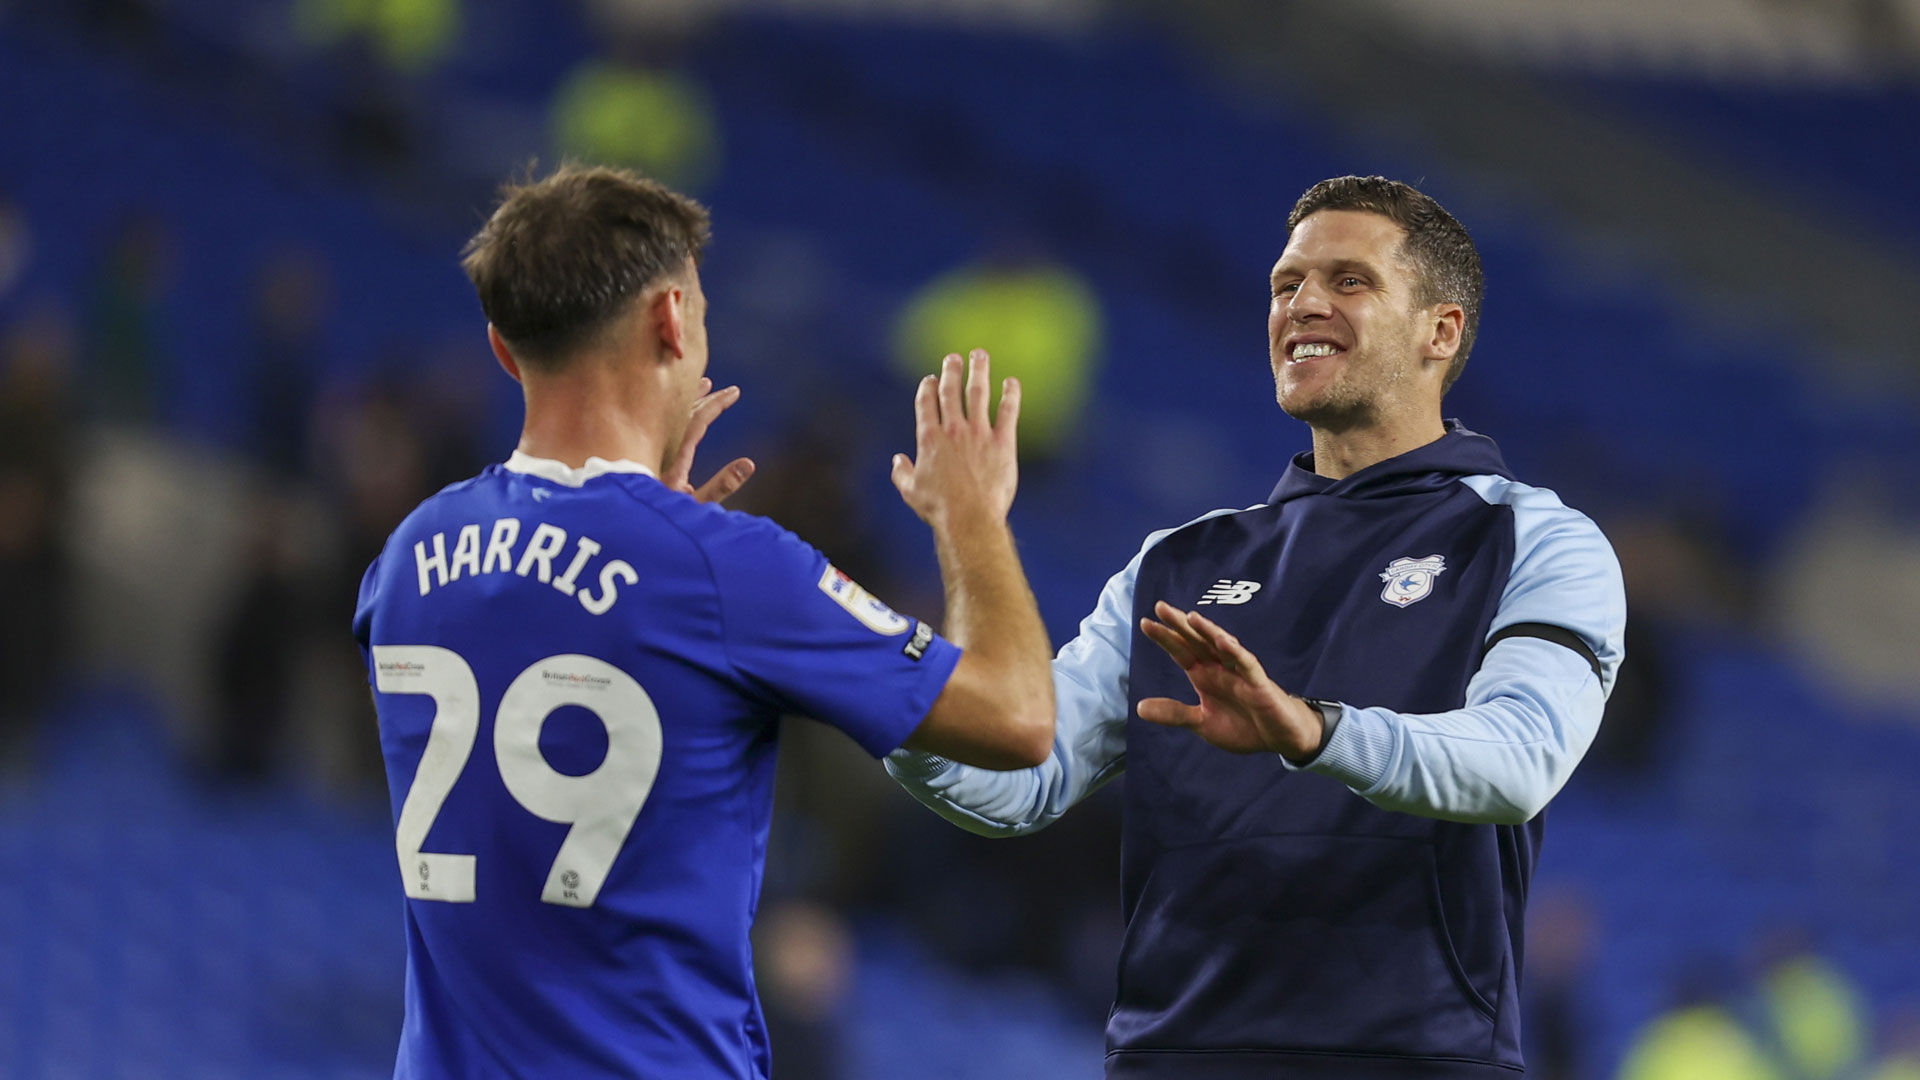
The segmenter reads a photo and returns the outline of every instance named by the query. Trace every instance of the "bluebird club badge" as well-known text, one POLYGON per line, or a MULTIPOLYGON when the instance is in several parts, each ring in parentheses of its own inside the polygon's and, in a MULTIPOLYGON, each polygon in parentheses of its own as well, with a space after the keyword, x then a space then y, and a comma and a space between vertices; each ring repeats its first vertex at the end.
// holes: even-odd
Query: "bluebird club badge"
POLYGON ((1421 558, 1402 558, 1392 561, 1380 576, 1385 584, 1381 594, 1382 600, 1397 607, 1404 608, 1427 597, 1432 591, 1435 578, 1446 570, 1444 556, 1436 554, 1421 558))

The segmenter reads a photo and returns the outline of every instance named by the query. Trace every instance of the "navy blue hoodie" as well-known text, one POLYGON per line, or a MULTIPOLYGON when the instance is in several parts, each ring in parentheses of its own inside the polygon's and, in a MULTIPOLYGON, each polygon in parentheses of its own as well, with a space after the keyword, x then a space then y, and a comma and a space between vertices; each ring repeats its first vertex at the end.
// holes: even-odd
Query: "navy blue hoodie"
POLYGON ((1121 771, 1128 773, 1121 890, 1127 927, 1109 1033, 1109 1077, 1512 1077, 1521 1071, 1519 1004, 1526 894, 1545 830, 1542 809, 1589 746, 1621 655, 1625 603, 1616 561, 1596 527, 1549 492, 1515 482, 1493 442, 1452 423, 1442 439, 1336 481, 1314 474, 1310 455, 1298 456, 1265 505, 1215 513, 1150 539, 1054 664, 1060 721, 1053 758, 1035 769, 1000 774, 899 752, 888 767, 921 800, 967 828, 994 836, 1033 831, 1121 771), (1145 697, 1195 698, 1183 671, 1137 630, 1156 600, 1204 613, 1240 639, 1289 693, 1326 702, 1331 727, 1320 755, 1300 765, 1273 755, 1234 755, 1134 715, 1145 697))

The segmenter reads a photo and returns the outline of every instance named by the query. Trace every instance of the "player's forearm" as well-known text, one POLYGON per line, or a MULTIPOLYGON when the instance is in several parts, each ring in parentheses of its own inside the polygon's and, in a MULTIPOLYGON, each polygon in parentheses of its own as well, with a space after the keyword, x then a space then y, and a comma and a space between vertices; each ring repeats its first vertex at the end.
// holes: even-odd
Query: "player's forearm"
POLYGON ((1605 701, 1598 681, 1575 654, 1542 640, 1518 639, 1497 645, 1469 689, 1467 707, 1443 713, 1405 714, 1383 709, 1346 707, 1323 752, 1306 769, 1338 779, 1381 808, 1423 816, 1478 823, 1520 824, 1537 815, 1565 783, 1596 735, 1605 701))
POLYGON ((1004 521, 969 516, 935 529, 935 538, 946 594, 946 636, 979 660, 983 679, 971 691, 983 698, 978 704, 1008 722, 1044 734, 1046 743, 1052 742, 1054 715, 1049 641, 1032 592, 1020 564, 1012 535, 1004 521))
POLYGON ((1017 836, 1043 828, 1058 816, 1045 814, 1047 795, 1060 769, 1052 756, 1036 767, 1003 771, 970 767, 935 755, 901 748, 888 756, 883 763, 894 780, 918 801, 948 821, 972 833, 992 838, 1017 836))
POLYGON ((984 658, 1006 676, 1009 698, 1051 704, 1049 665, 1051 651, 1035 599, 1018 560, 1012 534, 1004 522, 974 521, 937 530, 936 543, 946 594, 946 635, 950 640, 984 658))

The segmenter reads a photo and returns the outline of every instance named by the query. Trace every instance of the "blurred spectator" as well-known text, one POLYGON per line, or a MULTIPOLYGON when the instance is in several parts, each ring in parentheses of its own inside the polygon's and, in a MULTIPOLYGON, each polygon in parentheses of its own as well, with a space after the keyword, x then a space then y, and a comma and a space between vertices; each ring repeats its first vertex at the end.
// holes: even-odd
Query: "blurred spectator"
POLYGON ((1621 562, 1634 616, 1646 615, 1668 626, 1726 626, 1748 622, 1755 608, 1753 589, 1740 560, 1731 553, 1725 539, 1726 530, 1708 497, 1688 491, 1604 514, 1607 533, 1621 562))
POLYGON ((1699 961, 1681 977, 1676 1008, 1652 1021, 1634 1038, 1616 1080, 1792 1080, 1776 1067, 1765 1050, 1729 1008, 1730 988, 1725 966, 1715 960, 1699 961))
POLYGON ((1592 944, 1592 916, 1584 897, 1570 887, 1542 891, 1531 902, 1527 919, 1526 949, 1527 979, 1525 991, 1527 1002, 1523 1031, 1527 1044, 1525 1052, 1529 1076, 1539 1080, 1580 1080, 1585 1074, 1580 1066, 1589 1054, 1584 1035, 1589 1023, 1583 999, 1592 944))
POLYGON ((948 828, 933 814, 889 814, 880 898, 887 907, 902 914, 943 961, 975 974, 1023 968, 1046 977, 1062 988, 1090 1027, 1100 1024, 1112 1002, 1123 926, 1111 886, 1119 879, 1120 825, 1123 807, 1118 784, 1082 802, 1072 814, 1011 846, 948 828))
POLYGON ((328 46, 346 39, 358 39, 368 44, 385 63, 404 72, 421 72, 434 66, 447 55, 458 38, 462 23, 461 0, 300 0, 295 9, 296 26, 311 42, 328 46))
POLYGON ((941 356, 978 347, 989 350, 995 379, 1013 376, 1023 381, 1019 442, 1023 457, 1040 460, 1056 456, 1072 438, 1092 389, 1102 348, 1103 318, 1097 293, 1080 275, 1063 265, 1018 256, 955 269, 923 287, 906 305, 895 328, 894 342, 897 367, 914 380, 937 369, 941 356))
POLYGON ((841 1030, 844 1006, 853 978, 854 948, 846 923, 832 908, 806 901, 788 900, 773 904, 756 919, 754 952, 763 1007, 774 1064, 773 1073, 785 1080, 835 1080, 844 1074, 841 1030))
POLYGON ((484 446, 489 390, 512 385, 496 366, 479 335, 464 333, 430 347, 409 347, 395 357, 413 373, 405 389, 412 421, 423 447, 424 489, 429 492, 471 477, 490 462, 507 458, 511 442, 495 451, 484 446))
POLYGON ((348 632, 361 577, 401 518, 434 490, 475 474, 484 464, 479 448, 487 381, 473 376, 478 359, 454 345, 431 352, 405 340, 393 346, 384 366, 397 374, 358 391, 316 395, 314 338, 331 293, 322 267, 305 253, 285 251, 264 272, 255 318, 255 342, 261 362, 258 447, 270 474, 252 495, 232 596, 219 632, 214 678, 219 699, 211 758, 214 774, 229 780, 257 780, 273 773, 292 738, 306 751, 297 756, 324 786, 347 796, 370 792, 383 775, 368 704, 365 669, 348 632), (309 495, 305 479, 315 480, 318 504, 309 495))
POLYGON ((705 91, 688 77, 674 71, 600 60, 584 62, 560 85, 551 105, 550 122, 556 147, 561 154, 591 162, 629 166, 679 189, 697 191, 718 172, 720 153, 718 116, 705 91))
POLYGON ((408 89, 361 41, 348 42, 335 61, 346 88, 329 101, 333 154, 351 175, 398 182, 402 190, 416 177, 423 164, 424 148, 408 89))
POLYGON ((1690 973, 1681 1008, 1654 1022, 1638 1039, 1621 1071, 1620 1080, 1850 1080, 1859 1075, 1866 1047, 1865 1016, 1858 991, 1842 971, 1808 949, 1803 933, 1784 929, 1761 938, 1757 950, 1762 966, 1756 983, 1746 995, 1729 995, 1721 967, 1706 964, 1690 973))
POLYGON ((1013 934, 1001 946, 1001 962, 1035 967, 1071 993, 1075 1006, 1089 1024, 1102 1023, 1114 998, 1124 924, 1112 887, 1120 878, 1120 837, 1124 803, 1118 783, 1081 803, 1072 817, 1062 819, 1040 834, 1024 838, 1016 853, 988 844, 970 843, 979 854, 1001 865, 999 877, 1014 900, 1018 914, 1013 934))
POLYGON ((409 77, 437 62, 457 27, 458 0, 299 0, 295 10, 295 30, 321 57, 330 87, 317 102, 325 118, 325 130, 309 137, 353 178, 385 181, 384 191, 417 195, 414 185, 434 171, 427 160, 431 140, 422 120, 422 80, 409 77), (451 24, 435 23, 435 17, 456 20, 451 24))
POLYGON ((1811 951, 1802 934, 1788 930, 1770 936, 1761 945, 1769 961, 1761 975, 1752 1012, 1757 1035, 1792 1080, 1846 1080, 1856 1075, 1867 1048, 1867 1022, 1859 991, 1845 973, 1829 961, 1811 951))
POLYGON ((898 608, 903 602, 871 526, 871 514, 851 482, 858 465, 859 433, 831 408, 800 407, 796 414, 804 418, 773 447, 758 455, 758 475, 728 505, 773 519, 827 555, 843 571, 898 608))
POLYGON ((1655 763, 1660 741, 1672 737, 1671 724, 1678 714, 1671 706, 1674 689, 1666 640, 1667 629, 1651 618, 1641 618, 1632 604, 1638 593, 1629 585, 1629 618, 1624 640, 1625 653, 1631 659, 1621 665, 1613 691, 1606 703, 1602 724, 1584 761, 1588 773, 1633 778, 1643 777, 1655 763))
MULTIPOLYGON (((1670 746, 1675 726, 1685 722, 1684 709, 1676 708, 1671 643, 1690 629, 1731 627, 1751 620, 1753 590, 1724 540, 1724 530, 1709 499, 1675 494, 1650 505, 1628 505, 1600 516, 1622 568, 1630 615, 1626 633, 1626 657, 1607 705, 1603 723, 1585 760, 1589 772, 1628 778, 1642 777, 1654 764, 1663 745, 1670 746)), ((1578 451, 1590 460, 1586 466, 1573 465, 1568 472, 1576 477, 1595 468, 1591 447, 1578 451)), ((1619 493, 1609 493, 1611 502, 1619 503, 1619 493)))
POLYGON ((310 423, 318 375, 325 361, 320 349, 324 323, 332 305, 332 284, 324 264, 313 252, 290 247, 272 255, 258 274, 252 325, 255 379, 255 419, 252 449, 255 459, 279 480, 309 477, 312 453, 310 423))
POLYGON ((327 569, 316 578, 315 619, 326 632, 327 651, 323 664, 328 683, 345 691, 337 697, 358 714, 357 719, 320 715, 309 735, 321 779, 339 791, 371 790, 385 781, 367 689, 365 666, 349 632, 361 578, 397 524, 430 493, 429 448, 423 440, 415 402, 402 383, 385 381, 359 391, 328 396, 318 404, 314 422, 323 452, 324 474, 339 531, 338 543, 327 569))
POLYGON ((287 732, 298 677, 302 646, 312 635, 310 576, 303 576, 297 523, 276 492, 259 495, 247 520, 250 534, 244 542, 241 586, 217 644, 215 689, 219 702, 212 745, 214 775, 224 780, 255 781, 268 777, 287 732))
POLYGON ((0 337, 0 596, 6 597, 4 616, 0 616, 0 768, 9 768, 28 753, 33 728, 59 679, 67 651, 67 513, 74 446, 67 381, 74 351, 73 330, 62 314, 48 308, 23 320, 0 337))
POLYGON ((428 473, 428 453, 409 398, 401 385, 387 380, 363 390, 324 398, 315 419, 326 451, 327 480, 339 505, 346 538, 347 574, 354 584, 335 602, 348 608, 346 627, 361 573, 382 548, 389 533, 431 491, 428 473))
POLYGON ((0 299, 4 299, 24 274, 32 254, 32 235, 24 212, 0 193, 0 299))
POLYGON ((1670 707, 1671 684, 1666 639, 1675 624, 1695 620, 1710 610, 1698 593, 1714 588, 1711 579, 1703 579, 1694 572, 1709 561, 1699 545, 1667 519, 1641 514, 1608 519, 1606 526, 1621 564, 1629 607, 1625 646, 1629 660, 1622 664, 1600 728, 1585 760, 1590 771, 1632 777, 1643 775, 1653 762, 1658 741, 1668 736, 1675 713, 1670 707))
POLYGON ((1824 673, 1863 699, 1895 704, 1920 703, 1920 664, 1915 664, 1914 643, 1920 640, 1920 531, 1898 519, 1887 508, 1900 505, 1895 486, 1864 470, 1850 470, 1806 519, 1781 556, 1775 582, 1775 620, 1788 641, 1824 673))
POLYGON ((172 287, 176 246, 172 227, 158 215, 142 212, 126 219, 115 235, 91 282, 85 318, 85 401, 94 420, 143 426, 156 419, 158 385, 170 369, 164 341, 165 304, 172 287))

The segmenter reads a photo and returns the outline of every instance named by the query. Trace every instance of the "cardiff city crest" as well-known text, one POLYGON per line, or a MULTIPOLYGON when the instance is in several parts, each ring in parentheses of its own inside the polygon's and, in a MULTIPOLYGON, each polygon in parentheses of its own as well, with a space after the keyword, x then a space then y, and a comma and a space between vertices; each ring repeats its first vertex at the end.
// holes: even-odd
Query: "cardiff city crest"
POLYGON ((1421 558, 1404 557, 1392 561, 1380 576, 1385 585, 1381 594, 1382 601, 1403 608, 1427 597, 1432 591, 1435 578, 1446 570, 1444 556, 1436 554, 1421 558))

